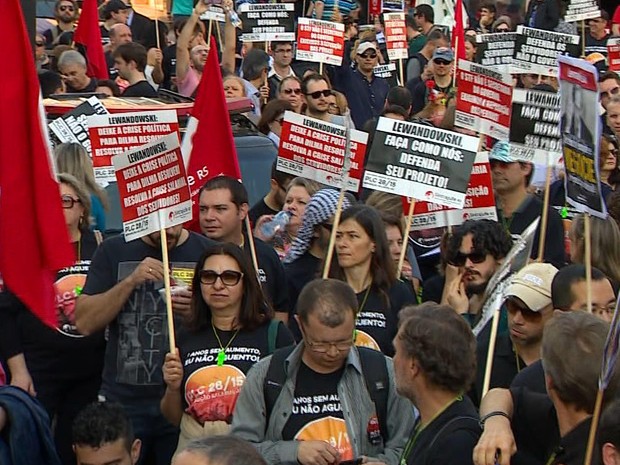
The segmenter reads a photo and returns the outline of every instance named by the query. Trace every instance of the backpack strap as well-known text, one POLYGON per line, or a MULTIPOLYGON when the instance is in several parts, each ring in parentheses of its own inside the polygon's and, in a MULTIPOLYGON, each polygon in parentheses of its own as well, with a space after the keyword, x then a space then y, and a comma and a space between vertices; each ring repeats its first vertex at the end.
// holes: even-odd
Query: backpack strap
POLYGON ((428 447, 427 450, 431 450, 435 443, 440 437, 445 436, 460 429, 465 429, 479 434, 481 431, 479 419, 469 416, 458 416, 450 420, 436 433, 428 447))
POLYGON ((100 245, 103 241, 103 235, 101 231, 97 229, 96 228, 93 232, 97 245, 100 245))
POLYGON ((361 347, 357 347, 360 357, 363 374, 368 392, 372 401, 374 402, 380 429, 384 444, 389 439, 387 424, 388 398, 390 385, 386 359, 383 353, 369 348, 361 347))
POLYGON ((286 381, 285 361, 295 348, 295 346, 289 346, 275 350, 272 354, 270 362, 263 384, 263 389, 266 419, 265 424, 265 429, 267 429, 272 411, 286 381))
POLYGON ((278 332, 281 321, 275 318, 270 320, 268 330, 268 354, 272 354, 275 352, 278 332))

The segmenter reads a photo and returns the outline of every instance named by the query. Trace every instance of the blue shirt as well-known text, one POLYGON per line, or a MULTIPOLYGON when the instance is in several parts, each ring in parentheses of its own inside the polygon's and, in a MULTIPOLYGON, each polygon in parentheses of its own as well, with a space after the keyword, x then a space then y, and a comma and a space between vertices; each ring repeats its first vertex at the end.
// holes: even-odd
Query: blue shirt
POLYGON ((333 87, 345 95, 351 112, 351 116, 356 128, 363 128, 364 124, 369 120, 378 117, 383 110, 385 102, 389 89, 389 84, 385 79, 372 76, 372 81, 368 81, 364 75, 360 73, 357 69, 344 65, 339 68, 335 68, 334 72, 333 87))

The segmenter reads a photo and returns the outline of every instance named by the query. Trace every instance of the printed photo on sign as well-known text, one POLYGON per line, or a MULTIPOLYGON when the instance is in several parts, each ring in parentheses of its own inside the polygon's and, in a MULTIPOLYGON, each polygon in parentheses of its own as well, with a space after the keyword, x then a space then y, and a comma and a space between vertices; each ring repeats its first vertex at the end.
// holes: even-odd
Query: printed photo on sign
POLYGON ((99 181, 112 182, 116 180, 112 163, 112 157, 131 149, 136 148, 169 134, 179 134, 179 125, 176 110, 163 110, 161 111, 126 113, 110 115, 95 115, 87 118, 88 130, 91 142, 93 167, 95 172, 95 178, 99 181))
POLYGON ((138 148, 113 157, 113 165, 115 169, 122 210, 124 238, 127 242, 159 230, 187 222, 192 219, 192 207, 189 188, 185 172, 185 168, 180 149, 179 140, 177 134, 170 134, 138 148), (160 210, 165 223, 160 225, 160 210))
POLYGON ((509 74, 503 74, 486 67, 464 60, 460 59, 458 63, 457 76, 459 87, 456 106, 455 125, 501 140, 507 139, 509 131, 512 93, 513 89, 512 78, 509 74))
POLYGON ((560 122, 560 97, 558 93, 518 88, 513 90, 512 107, 512 113, 509 138, 511 147, 511 157, 540 165, 547 165, 550 155, 552 165, 558 165, 561 157, 560 122))
MULTIPOLYGON (((346 127, 286 111, 284 117, 277 162, 277 169, 284 172, 314 180, 325 185, 338 188, 342 186, 342 174, 346 151, 346 127)), ((355 192, 359 191, 363 162, 367 140, 367 133, 351 129, 350 134, 351 140, 349 148, 351 154, 349 171, 345 181, 346 189, 355 192)))
POLYGON ((294 13, 295 5, 292 3, 279 3, 255 4, 245 3, 239 6, 238 12, 242 21, 243 33, 240 39, 245 42, 280 41, 295 41, 294 20, 294 13))
POLYGON ((548 76, 558 76, 558 57, 564 55, 575 56, 579 56, 581 52, 579 35, 575 35, 559 33, 538 29, 530 28, 518 25, 513 60, 513 72, 523 74, 530 73, 548 76))
POLYGON ((565 174, 566 201, 579 211, 603 218, 607 216, 606 206, 601 194, 599 159, 601 121, 597 111, 599 99, 597 80, 598 74, 595 66, 583 60, 566 57, 559 57, 560 73, 560 93, 561 97, 560 126, 565 174))
POLYGON ((338 66, 342 64, 344 52, 344 24, 306 18, 298 18, 298 27, 296 57, 297 60, 322 63, 338 66))
POLYGON ((463 208, 467 186, 478 146, 478 138, 429 126, 390 119, 381 117, 378 122, 372 146, 369 155, 363 181, 363 187, 396 194, 456 208, 463 208))

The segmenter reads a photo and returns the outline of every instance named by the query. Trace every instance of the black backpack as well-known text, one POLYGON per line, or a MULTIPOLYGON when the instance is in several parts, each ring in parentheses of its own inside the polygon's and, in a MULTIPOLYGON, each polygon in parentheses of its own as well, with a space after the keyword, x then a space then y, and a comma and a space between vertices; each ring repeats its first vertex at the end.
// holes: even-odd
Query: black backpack
MULTIPOLYGON (((375 409, 378 419, 380 431, 384 444, 388 440, 387 417, 387 408, 389 388, 389 376, 385 357, 382 353, 375 350, 363 347, 357 347, 360 357, 365 384, 371 399, 375 405, 375 409)), ((286 380, 285 361, 295 348, 294 345, 276 350, 273 354, 265 377, 263 386, 266 415, 265 429, 266 429, 275 403, 280 394, 286 380)))

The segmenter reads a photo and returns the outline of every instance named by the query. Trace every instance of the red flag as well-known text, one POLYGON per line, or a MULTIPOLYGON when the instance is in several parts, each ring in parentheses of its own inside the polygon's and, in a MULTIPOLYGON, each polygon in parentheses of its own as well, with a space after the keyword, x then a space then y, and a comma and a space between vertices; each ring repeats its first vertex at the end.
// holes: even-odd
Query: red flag
POLYGON ((78 24, 74 34, 74 43, 82 45, 85 49, 85 53, 87 61, 87 76, 99 79, 109 79, 109 74, 102 43, 101 33, 99 25, 97 4, 97 0, 84 0, 82 4, 82 8, 78 24))
POLYGON ((463 8, 463 0, 457 0, 455 7, 455 13, 454 15, 455 23, 454 27, 452 31, 452 39, 451 44, 455 54, 455 58, 458 63, 458 59, 466 59, 466 55, 464 43, 465 37, 464 33, 463 8))
POLYGON ((55 320, 54 283, 57 270, 74 263, 74 253, 70 245, 64 215, 61 208, 59 187, 53 177, 49 149, 44 138, 39 102, 40 91, 31 48, 20 6, 20 0, 3 0, 0 4, 0 16, 6 20, 6 25, 0 31, 0 41, 14 44, 4 50, 4 59, 11 64, 11 72, 0 74, 0 188, 0 272, 7 287, 32 311, 49 324, 53 324, 55 320))
POLYGON ((227 175, 241 180, 241 173, 237 157, 223 86, 215 41, 211 38, 210 49, 199 86, 191 117, 188 123, 182 146, 182 151, 185 162, 193 203, 193 220, 189 228, 199 231, 198 224, 198 192, 207 180, 219 175, 227 175))

